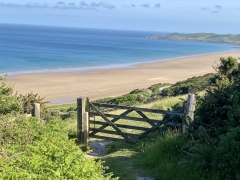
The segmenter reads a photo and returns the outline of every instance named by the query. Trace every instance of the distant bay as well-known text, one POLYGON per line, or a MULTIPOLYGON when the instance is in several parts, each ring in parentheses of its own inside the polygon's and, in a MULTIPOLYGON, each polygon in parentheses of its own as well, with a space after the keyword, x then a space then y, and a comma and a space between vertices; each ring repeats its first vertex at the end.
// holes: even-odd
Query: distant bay
POLYGON ((234 51, 235 48, 227 44, 222 44, 202 42, 175 41, 171 40, 153 40, 146 37, 157 32, 127 31, 76 28, 21 25, 0 24, 0 74, 8 73, 8 75, 30 73, 53 72, 77 72, 89 69, 104 69, 121 67, 126 68, 138 63, 166 60, 182 57, 213 53, 228 51, 234 51))

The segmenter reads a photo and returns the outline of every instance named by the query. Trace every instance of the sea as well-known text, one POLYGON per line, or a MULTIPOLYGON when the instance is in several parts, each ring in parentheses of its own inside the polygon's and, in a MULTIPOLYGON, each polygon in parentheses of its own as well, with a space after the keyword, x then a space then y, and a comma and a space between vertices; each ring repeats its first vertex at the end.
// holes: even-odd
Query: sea
POLYGON ((154 34, 165 34, 168 32, 156 32, 136 31, 118 30, 96 29, 65 27, 38 26, 26 25, 0 24, 0 74, 6 74, 11 75, 31 73, 58 72, 80 72, 85 70, 98 69, 127 68, 135 66, 139 63, 169 60, 181 57, 185 57, 213 53, 229 51, 236 51, 232 45, 203 42, 173 41, 174 40, 153 40, 146 37, 154 34))

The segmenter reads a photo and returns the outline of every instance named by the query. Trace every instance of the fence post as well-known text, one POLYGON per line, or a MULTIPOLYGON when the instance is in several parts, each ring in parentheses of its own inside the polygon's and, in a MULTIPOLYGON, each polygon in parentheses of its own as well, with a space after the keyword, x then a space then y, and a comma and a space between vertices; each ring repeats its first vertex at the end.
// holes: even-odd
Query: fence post
POLYGON ((188 99, 186 104, 185 105, 184 119, 182 123, 182 131, 185 132, 187 128, 187 126, 191 123, 189 122, 194 120, 194 114, 196 103, 196 95, 194 94, 188 94, 188 99))
POLYGON ((83 143, 84 132, 83 129, 83 118, 85 111, 85 98, 77 98, 77 136, 78 142, 83 143))
POLYGON ((39 121, 40 119, 40 104, 38 103, 34 103, 33 113, 33 117, 34 115, 39 121))
POLYGON ((89 116, 88 112, 85 112, 83 115, 83 139, 82 137, 83 141, 82 143, 85 145, 88 145, 89 133, 89 116))
POLYGON ((86 111, 88 114, 87 120, 88 124, 88 135, 87 136, 89 140, 89 135, 90 121, 90 117, 89 119, 90 111, 90 107, 89 103, 90 101, 88 97, 86 99, 86 111))

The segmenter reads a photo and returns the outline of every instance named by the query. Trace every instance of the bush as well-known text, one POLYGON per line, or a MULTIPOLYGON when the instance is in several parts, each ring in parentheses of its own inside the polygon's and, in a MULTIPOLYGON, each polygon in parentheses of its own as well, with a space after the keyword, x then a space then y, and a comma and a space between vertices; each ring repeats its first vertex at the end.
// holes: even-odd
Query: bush
POLYGON ((152 94, 157 94, 161 91, 159 91, 160 88, 165 86, 169 86, 171 84, 165 83, 160 83, 152 85, 147 89, 150 89, 152 92, 152 94))
POLYGON ((15 96, 9 96, 3 95, 1 96, 0 97, 0 114, 7 114, 17 112, 21 112, 22 110, 22 105, 20 101, 19 102, 15 96))
POLYGON ((155 84, 149 87, 150 88, 142 89, 136 89, 132 91, 128 94, 123 95, 118 97, 112 98, 105 98, 97 100, 96 101, 96 102, 101 103, 107 103, 121 105, 131 106, 145 103, 150 97, 152 95, 159 93, 159 89, 162 87, 170 85, 171 84, 165 83, 158 83, 160 84, 155 84))
POLYGON ((38 103, 40 104, 41 112, 40 111, 41 118, 44 118, 50 115, 49 110, 46 105, 48 102, 49 101, 44 101, 44 97, 41 97, 37 94, 39 93, 35 93, 31 92, 32 93, 28 93, 24 95, 20 94, 17 97, 18 100, 22 102, 22 106, 24 113, 29 114, 33 113, 32 112, 33 106, 34 108, 34 103, 38 103))
POLYGON ((55 180, 64 179, 110 179, 111 174, 104 174, 104 168, 101 161, 95 161, 92 159, 87 159, 85 156, 86 154, 80 151, 73 140, 69 140, 65 123, 60 120, 53 120, 46 123, 38 122, 35 118, 27 119, 22 117, 18 117, 9 124, 9 121, 0 120, 2 129, 1 130, 1 146, 0 153, 1 151, 0 166, 0 179, 57 179, 55 180))
POLYGON ((198 180, 203 179, 203 175, 202 175, 200 170, 199 172, 189 160, 184 158, 185 157, 183 153, 182 152, 182 147, 184 146, 185 142, 183 138, 179 133, 175 132, 168 132, 165 136, 161 137, 161 136, 152 144, 147 148, 143 154, 143 160, 144 166, 152 171, 154 176, 158 179, 167 180, 173 179, 180 180, 186 180, 191 179, 198 180))
POLYGON ((186 135, 188 139, 187 150, 195 156, 196 164, 204 170, 215 171, 223 179, 239 179, 239 165, 240 159, 238 154, 240 149, 239 138, 240 123, 239 119, 240 115, 240 81, 239 77, 240 71, 240 66, 235 58, 230 57, 226 58, 220 58, 220 63, 215 69, 219 72, 216 76, 215 83, 208 89, 206 94, 198 103, 198 107, 195 113, 195 118, 190 126, 186 135))
POLYGON ((8 75, 2 75, 4 76, 0 76, 0 96, 4 95, 7 96, 11 96, 13 92, 13 86, 7 85, 6 80, 6 76, 8 75))
POLYGON ((63 120, 71 118, 69 119, 76 119, 77 117, 77 111, 70 111, 65 114, 62 114, 61 116, 63 120))
POLYGON ((220 137, 220 141, 213 155, 212 167, 216 170, 221 173, 221 179, 240 179, 240 130, 240 126, 230 130, 227 134, 220 137))
POLYGON ((210 87, 211 83, 215 80, 216 75, 212 74, 207 74, 202 76, 189 78, 186 80, 175 83, 175 84, 168 88, 164 89, 163 90, 161 94, 163 96, 175 96, 182 95, 190 93, 194 93, 205 90, 210 87))
POLYGON ((16 112, 21 112, 22 108, 21 107, 21 102, 17 100, 16 96, 11 94, 14 92, 13 91, 13 86, 7 85, 6 82, 6 75, 4 76, 0 76, 0 114, 6 114, 16 112))
POLYGON ((137 101, 139 96, 138 94, 125 94, 127 95, 120 96, 109 101, 109 103, 116 104, 120 104, 126 102, 130 102, 137 101))
POLYGON ((200 126, 204 127, 211 138, 219 138, 221 134, 226 134, 229 130, 235 127, 240 125, 240 123, 238 119, 240 115, 240 83, 233 74, 229 74, 229 72, 233 72, 240 71, 236 65, 234 65, 235 69, 231 69, 234 67, 231 64, 236 64, 237 60, 230 58, 225 59, 221 58, 221 64, 215 69, 220 69, 218 74, 214 85, 209 89, 204 97, 200 99, 198 107, 195 113, 196 117, 193 123, 194 127, 200 126), (229 66, 231 70, 224 69, 229 66), (229 63, 230 62, 230 66, 223 63, 229 63), (235 81, 231 80, 236 79, 235 81), (228 84, 225 83, 228 82, 228 84))

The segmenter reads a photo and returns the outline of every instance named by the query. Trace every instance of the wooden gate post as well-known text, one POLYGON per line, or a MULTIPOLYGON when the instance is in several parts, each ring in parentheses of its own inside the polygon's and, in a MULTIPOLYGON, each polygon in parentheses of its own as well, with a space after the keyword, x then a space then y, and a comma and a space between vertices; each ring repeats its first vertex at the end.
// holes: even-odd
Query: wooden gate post
POLYGON ((87 145, 88 141, 89 125, 88 126, 89 122, 88 113, 86 111, 86 98, 78 98, 77 101, 77 136, 78 142, 80 142, 82 144, 87 145))
POLYGON ((82 143, 85 145, 88 145, 89 133, 89 116, 88 112, 84 112, 83 117, 83 139, 82 137, 83 141, 82 143))
POLYGON ((191 120, 191 123, 194 119, 194 114, 196 103, 196 95, 194 94, 188 94, 188 98, 187 102, 185 106, 184 119, 182 123, 182 131, 185 132, 186 132, 187 127, 190 123, 191 120))
POLYGON ((37 118, 39 121, 40 119, 40 104, 38 103, 34 103, 33 114, 33 116, 37 118))

